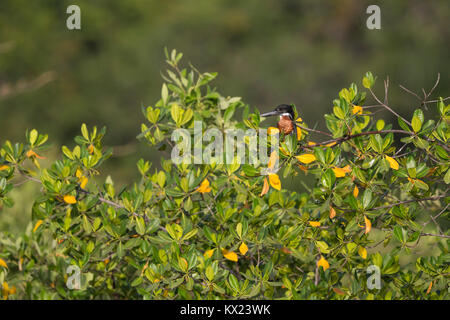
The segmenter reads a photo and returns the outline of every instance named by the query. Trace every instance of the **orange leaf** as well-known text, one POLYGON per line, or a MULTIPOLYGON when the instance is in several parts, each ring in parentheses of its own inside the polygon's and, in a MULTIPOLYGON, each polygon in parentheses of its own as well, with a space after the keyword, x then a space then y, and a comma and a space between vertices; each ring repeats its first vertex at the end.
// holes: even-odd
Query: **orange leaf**
POLYGON ((431 281, 427 290, 426 294, 429 294, 431 291, 433 285, 433 281, 431 281))
POLYGON ((353 114, 362 114, 363 112, 363 108, 360 106, 353 106, 353 111, 352 109, 353 114))
POLYGON ((1 165, 3 166, 0 166, 0 171, 7 170, 9 169, 9 166, 5 165, 1 165))
POLYGON ((298 165, 298 166, 300 169, 301 170, 305 172, 306 175, 308 172, 308 168, 307 167, 302 165, 298 165))
POLYGON ((243 255, 244 255, 248 252, 248 248, 247 246, 243 241, 239 248, 240 253, 243 255))
POLYGON ((318 259, 317 265, 318 267, 322 267, 325 272, 330 266, 327 260, 322 256, 321 257, 319 261, 318 259))
POLYGON ((349 166, 351 165, 347 165, 341 169, 346 173, 348 173, 352 171, 351 167, 349 166))
POLYGON ((237 254, 231 251, 230 251, 223 249, 222 252, 225 258, 231 261, 237 262, 238 261, 238 257, 237 254))
POLYGON ((5 268, 9 268, 8 267, 6 263, 3 259, 0 258, 0 266, 5 268))
POLYGON ((357 186, 355 185, 354 189, 353 190, 353 196, 356 198, 358 196, 359 192, 359 190, 357 186))
POLYGON ((318 227, 322 224, 318 221, 309 221, 309 224, 313 227, 318 227))
POLYGON ((264 183, 261 194, 259 195, 261 196, 265 195, 269 190, 269 184, 266 177, 265 179, 264 177, 264 183))
POLYGON ((343 168, 334 167, 336 168, 332 168, 333 171, 336 177, 337 178, 341 177, 345 177, 346 173, 343 168))
POLYGON ((303 155, 296 156, 297 160, 303 163, 308 164, 316 160, 316 156, 315 158, 314 154, 301 154, 303 155))
POLYGON ((26 154, 26 155, 28 158, 35 157, 39 159, 45 159, 45 157, 40 156, 35 152, 33 150, 29 150, 26 154))
POLYGON ((88 182, 88 178, 84 177, 83 176, 80 180, 80 186, 82 189, 86 189, 85 188, 88 182))
POLYGON ((200 186, 195 190, 201 193, 207 193, 211 191, 210 184, 208 180, 206 179, 204 179, 200 186))
POLYGON ((336 212, 334 208, 330 206, 330 212, 329 216, 331 220, 332 219, 336 216, 336 212))
POLYGON ((205 251, 204 255, 206 258, 210 258, 213 254, 215 249, 211 249, 206 251, 205 251))
POLYGON ((16 293, 16 291, 17 291, 15 286, 12 286, 9 290, 9 295, 12 295, 16 293))
POLYGON ((284 247, 280 250, 284 253, 287 254, 292 254, 292 252, 289 248, 284 247))
POLYGON ((273 188, 277 190, 281 190, 281 183, 278 175, 276 174, 269 174, 269 180, 270 184, 273 188))
POLYGON ((333 288, 333 290, 336 294, 341 295, 346 295, 346 293, 340 289, 338 288, 333 288))
POLYGON ((36 232, 39 227, 43 222, 43 220, 38 220, 33 229, 33 232, 36 232))
POLYGON ((91 154, 95 153, 94 152, 94 147, 91 143, 88 147, 88 152, 91 154))
POLYGON ((365 216, 364 215, 365 227, 365 234, 369 233, 371 230, 372 224, 371 226, 371 221, 365 216))
POLYGON ((71 195, 65 195, 63 199, 64 199, 64 203, 65 202, 68 204, 75 204, 77 202, 75 197, 71 195))

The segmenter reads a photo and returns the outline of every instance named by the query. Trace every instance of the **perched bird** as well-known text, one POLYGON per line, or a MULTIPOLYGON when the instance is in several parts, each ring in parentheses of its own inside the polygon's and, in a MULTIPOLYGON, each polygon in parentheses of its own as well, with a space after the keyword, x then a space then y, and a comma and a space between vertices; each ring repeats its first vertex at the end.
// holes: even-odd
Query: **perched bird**
POLYGON ((280 116, 279 120, 277 124, 279 130, 285 135, 287 135, 293 132, 296 127, 294 120, 294 112, 292 106, 286 104, 282 104, 278 106, 277 106, 274 111, 268 112, 260 115, 263 117, 274 116, 280 116))

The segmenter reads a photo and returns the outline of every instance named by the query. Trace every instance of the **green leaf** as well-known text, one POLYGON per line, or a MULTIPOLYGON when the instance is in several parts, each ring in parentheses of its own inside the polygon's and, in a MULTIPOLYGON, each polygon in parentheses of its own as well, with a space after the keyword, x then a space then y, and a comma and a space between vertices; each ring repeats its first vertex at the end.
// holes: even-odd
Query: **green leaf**
POLYGON ((397 117, 397 120, 401 128, 406 131, 410 131, 410 129, 407 123, 399 117, 398 119, 397 117))
POLYGON ((447 185, 448 184, 450 183, 450 169, 448 170, 447 171, 444 177, 444 181, 447 185))
POLYGON ((33 129, 30 133, 29 137, 29 141, 31 145, 35 145, 34 144, 36 141, 38 137, 38 133, 37 130, 33 129))
POLYGON ((81 132, 83 137, 88 141, 89 141, 89 136, 86 124, 83 123, 81 127, 81 132))
POLYGON ((399 226, 395 226, 393 230, 393 233, 396 239, 398 239, 401 243, 405 243, 406 241, 406 232, 403 228, 399 226))
POLYGON ((411 124, 414 131, 415 132, 417 133, 421 129, 422 123, 418 117, 417 116, 413 116, 411 124))
POLYGON ((364 209, 368 209, 372 200, 372 192, 368 189, 367 188, 364 192, 363 198, 362 201, 363 207, 364 209))
POLYGON ((168 89, 165 83, 164 83, 162 87, 161 93, 163 104, 165 105, 167 104, 168 96, 168 89))
POLYGON ((198 230, 199 229, 194 229, 190 231, 183 236, 182 240, 187 240, 191 238, 197 234, 198 230))
POLYGON ((209 281, 212 281, 213 280, 215 275, 213 267, 210 264, 206 269, 205 274, 209 281))
POLYGON ((379 119, 376 124, 376 129, 380 131, 381 130, 383 129, 385 125, 385 121, 383 119, 379 119))
POLYGON ((237 233, 239 238, 242 238, 242 223, 238 223, 236 227, 236 231, 237 233))

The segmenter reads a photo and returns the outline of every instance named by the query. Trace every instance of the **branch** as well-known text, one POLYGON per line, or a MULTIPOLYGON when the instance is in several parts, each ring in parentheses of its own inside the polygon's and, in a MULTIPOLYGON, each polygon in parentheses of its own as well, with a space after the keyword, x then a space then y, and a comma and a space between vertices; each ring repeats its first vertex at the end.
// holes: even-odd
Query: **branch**
POLYGON ((391 208, 395 206, 408 203, 425 201, 432 200, 436 200, 447 197, 449 195, 445 194, 447 195, 442 195, 431 197, 419 199, 414 199, 402 201, 393 204, 382 206, 381 206, 369 209, 367 209, 371 211, 385 209, 391 208))
POLYGON ((411 123, 403 117, 401 116, 397 113, 391 108, 387 105, 379 100, 377 96, 376 96, 372 90, 372 89, 368 88, 370 89, 368 89, 376 101, 385 108, 393 114, 400 118, 404 121, 410 126, 411 126, 411 123))

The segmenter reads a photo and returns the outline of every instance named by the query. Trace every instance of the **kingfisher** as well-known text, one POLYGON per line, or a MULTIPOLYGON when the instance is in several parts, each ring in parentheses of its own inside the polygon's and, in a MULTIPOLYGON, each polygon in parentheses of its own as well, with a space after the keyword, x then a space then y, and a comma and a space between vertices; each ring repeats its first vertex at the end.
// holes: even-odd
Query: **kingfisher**
POLYGON ((279 120, 277 124, 278 129, 285 135, 288 135, 292 133, 296 127, 294 120, 295 115, 293 109, 291 105, 284 104, 280 104, 282 105, 277 106, 274 111, 268 112, 260 115, 263 117, 274 116, 279 116, 279 120))

